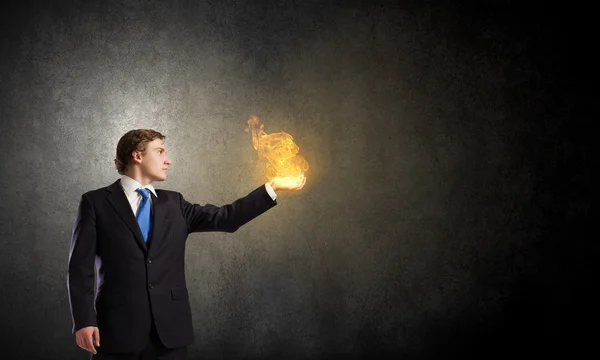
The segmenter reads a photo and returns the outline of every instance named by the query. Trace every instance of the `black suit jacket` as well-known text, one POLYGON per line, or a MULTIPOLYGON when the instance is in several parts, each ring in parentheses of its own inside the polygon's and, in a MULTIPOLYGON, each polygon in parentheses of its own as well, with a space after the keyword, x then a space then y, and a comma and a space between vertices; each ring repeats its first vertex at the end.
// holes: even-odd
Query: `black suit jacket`
POLYGON ((186 284, 184 261, 186 239, 191 232, 219 231, 232 233, 245 224, 277 204, 268 194, 264 185, 230 204, 219 207, 211 204, 203 205, 188 203, 179 192, 156 189, 158 197, 152 196, 152 228, 148 243, 144 242, 134 214, 118 179, 112 185, 85 193, 81 197, 72 235, 68 267, 67 282, 74 332, 86 326, 98 326, 100 335, 100 349, 107 352, 139 352, 148 344, 151 322, 153 317, 159 335, 164 345, 171 348, 189 345, 194 341, 191 312, 186 284), (94 268, 98 274, 95 280, 94 268))

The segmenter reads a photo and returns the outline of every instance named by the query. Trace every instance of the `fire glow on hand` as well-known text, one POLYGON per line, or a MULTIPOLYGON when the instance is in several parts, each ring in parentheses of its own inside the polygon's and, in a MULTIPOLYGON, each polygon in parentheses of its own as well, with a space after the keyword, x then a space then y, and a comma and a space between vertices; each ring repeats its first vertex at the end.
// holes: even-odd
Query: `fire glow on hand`
POLYGON ((248 121, 248 128, 246 128, 246 132, 250 131, 252 135, 253 145, 259 156, 259 160, 266 160, 266 175, 269 182, 277 177, 289 179, 290 184, 295 184, 299 185, 303 182, 304 174, 309 168, 307 161, 302 156, 298 155, 299 147, 294 143, 291 135, 284 132, 270 134, 266 134, 263 129, 265 124, 259 124, 259 119, 255 116, 251 116, 248 121))

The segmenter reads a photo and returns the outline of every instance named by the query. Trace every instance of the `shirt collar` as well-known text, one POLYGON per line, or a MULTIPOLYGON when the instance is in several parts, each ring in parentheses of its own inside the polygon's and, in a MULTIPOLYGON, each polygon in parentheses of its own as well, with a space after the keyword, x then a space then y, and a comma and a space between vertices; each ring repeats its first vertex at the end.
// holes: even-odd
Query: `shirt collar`
MULTIPOLYGON (((141 188, 143 188, 143 186, 138 182, 130 177, 126 175, 122 175, 121 178, 121 185, 126 193, 127 195, 131 194, 136 193, 136 189, 141 188)), ((144 187, 152 192, 157 198, 158 196, 152 184, 148 184, 148 185, 144 187)))

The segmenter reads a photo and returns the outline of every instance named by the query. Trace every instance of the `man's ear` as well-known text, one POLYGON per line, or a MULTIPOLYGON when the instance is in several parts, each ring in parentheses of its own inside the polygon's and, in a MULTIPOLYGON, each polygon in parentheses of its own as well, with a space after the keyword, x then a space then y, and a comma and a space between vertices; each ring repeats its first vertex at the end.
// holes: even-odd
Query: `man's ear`
POLYGON ((140 151, 134 150, 132 153, 132 157, 134 162, 141 162, 142 158, 142 153, 140 151))

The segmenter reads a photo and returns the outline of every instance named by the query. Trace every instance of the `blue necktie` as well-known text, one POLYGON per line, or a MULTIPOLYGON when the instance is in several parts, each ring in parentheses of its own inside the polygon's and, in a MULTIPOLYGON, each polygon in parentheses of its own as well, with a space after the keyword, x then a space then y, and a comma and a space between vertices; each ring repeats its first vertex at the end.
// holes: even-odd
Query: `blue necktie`
POLYGON ((151 226, 150 207, 149 194, 149 190, 144 188, 140 188, 135 190, 142 195, 142 200, 141 200, 136 218, 143 236, 145 242, 147 242, 151 226))

